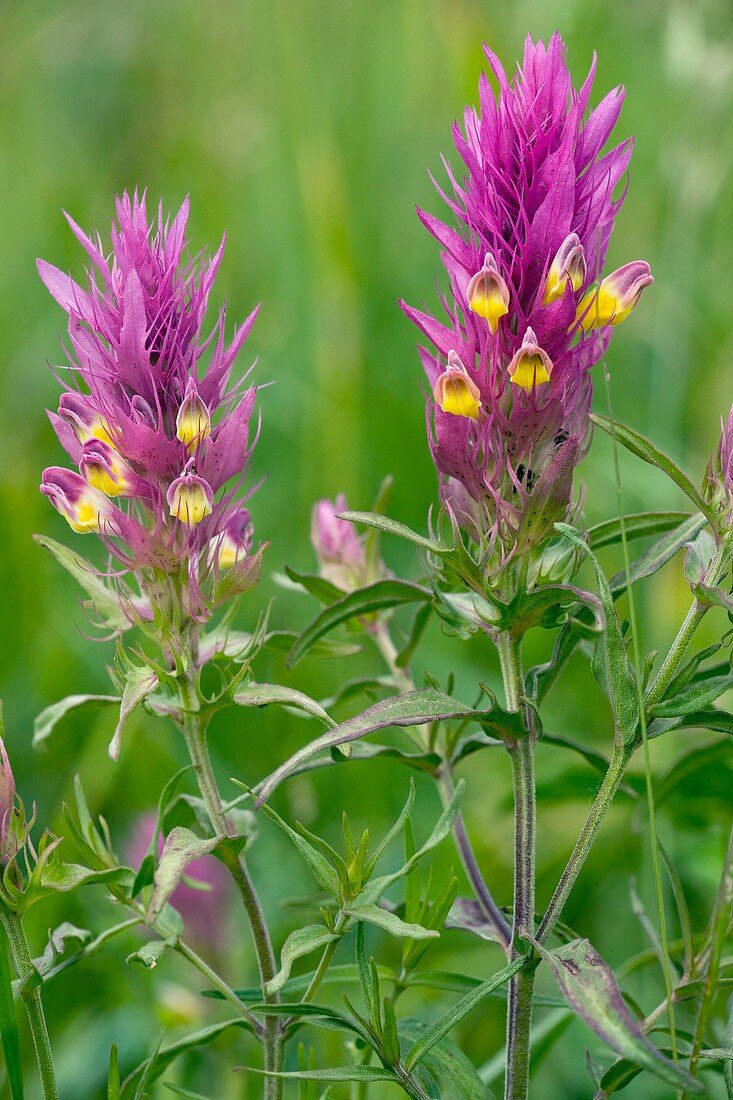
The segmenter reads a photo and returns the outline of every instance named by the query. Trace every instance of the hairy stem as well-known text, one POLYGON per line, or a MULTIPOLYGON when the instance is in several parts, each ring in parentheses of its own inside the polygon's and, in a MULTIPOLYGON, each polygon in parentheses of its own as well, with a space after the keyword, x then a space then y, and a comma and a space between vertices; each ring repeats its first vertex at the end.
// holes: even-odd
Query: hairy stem
MULTIPOLYGON (((534 910, 536 827, 536 808, 534 766, 534 738, 532 732, 508 746, 512 765, 515 808, 514 901, 511 953, 512 960, 527 953, 527 940, 534 935, 534 910)), ((528 1094, 530 1059, 530 1038, 535 967, 530 964, 511 979, 507 1015, 507 1044, 505 1084, 505 1100, 526 1100, 528 1094)), ((497 645, 501 666, 507 709, 516 712, 522 708, 523 682, 520 649, 521 641, 509 634, 499 636, 497 645)))
POLYGON ((20 915, 4 909, 1 918, 7 934, 15 969, 21 984, 21 997, 27 1014, 38 1066, 44 1100, 58 1100, 58 1096, 53 1059, 47 1025, 41 997, 41 987, 36 982, 37 978, 20 915))
MULTIPOLYGON (((226 835, 232 831, 223 808, 221 797, 211 764, 195 686, 189 674, 180 679, 181 697, 184 709, 181 727, 197 778, 200 791, 215 833, 226 835)), ((249 922, 259 970, 264 1003, 277 1003, 279 995, 267 993, 266 985, 276 974, 277 966, 269 932, 259 898, 247 866, 244 854, 237 856, 232 853, 224 859, 243 903, 249 922)), ((262 1035, 265 1069, 271 1072, 280 1072, 283 1064, 283 1036, 279 1018, 266 1015, 262 1035)), ((264 1087, 264 1100, 281 1100, 283 1093, 283 1081, 274 1077, 266 1077, 264 1087)), ((193 668, 193 662, 188 661, 187 668, 193 668)))

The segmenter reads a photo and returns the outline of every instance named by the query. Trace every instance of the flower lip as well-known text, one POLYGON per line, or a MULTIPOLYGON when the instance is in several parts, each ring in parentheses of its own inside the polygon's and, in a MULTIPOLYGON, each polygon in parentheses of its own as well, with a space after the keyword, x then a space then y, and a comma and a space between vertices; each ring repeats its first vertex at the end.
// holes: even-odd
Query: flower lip
POLYGON ((58 512, 66 518, 72 529, 78 533, 86 533, 99 532, 103 523, 111 518, 113 510, 105 495, 89 485, 79 473, 59 467, 49 467, 43 473, 40 489, 49 499, 58 512))
POLYGON ((171 516, 190 526, 194 526, 211 514, 213 506, 213 491, 207 481, 192 472, 193 458, 187 464, 182 474, 172 482, 167 492, 167 500, 171 516))
POLYGON ((110 444, 97 438, 90 438, 84 443, 79 463, 80 472, 89 485, 108 496, 128 495, 133 491, 134 475, 127 463, 110 444))
POLYGON ((531 390, 550 381, 553 369, 553 362, 543 349, 538 345, 536 335, 532 327, 527 327, 522 344, 507 367, 511 382, 526 390, 531 390))
POLYGON ((465 366, 455 351, 450 351, 448 355, 448 363, 444 371, 436 380, 433 392, 434 400, 444 412, 454 415, 478 420, 481 406, 481 393, 469 374, 465 366))
POLYGON ((209 409, 199 395, 194 379, 189 377, 184 398, 179 408, 176 419, 176 434, 178 439, 185 444, 190 453, 196 450, 199 445, 211 434, 211 417, 209 409))
POLYGON ((491 334, 497 333, 499 321, 509 310, 510 296, 507 284, 499 272, 494 256, 487 252, 482 267, 469 281, 466 291, 467 300, 471 310, 488 321, 491 334))
POLYGON ((577 308, 576 320, 585 332, 598 327, 614 326, 624 321, 638 303, 644 289, 654 282, 649 264, 645 261, 637 260, 624 265, 602 280, 596 288, 592 288, 583 298, 577 308))

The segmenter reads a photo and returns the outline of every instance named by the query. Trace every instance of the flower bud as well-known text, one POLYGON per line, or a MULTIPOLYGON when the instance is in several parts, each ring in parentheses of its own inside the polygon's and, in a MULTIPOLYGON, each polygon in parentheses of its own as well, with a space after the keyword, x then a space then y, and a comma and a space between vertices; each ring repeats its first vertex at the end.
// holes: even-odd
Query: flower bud
POLYGON ((313 510, 311 526, 311 541, 319 562, 321 575, 344 590, 352 590, 365 581, 366 559, 364 547, 350 522, 338 518, 338 513, 347 511, 348 507, 345 496, 342 492, 332 501, 325 499, 318 501, 313 510))
POLYGON ((448 364, 445 370, 436 381, 433 392, 434 399, 444 412, 477 420, 481 404, 481 396, 480 391, 469 375, 467 369, 454 351, 449 351, 448 364))
POLYGON ((15 794, 15 783, 12 771, 3 740, 0 736, 0 859, 11 857, 15 854, 15 844, 9 845, 10 825, 14 808, 15 794))
POLYGON ((209 483, 191 471, 188 468, 171 484, 167 492, 167 500, 171 516, 190 526, 198 524, 212 512, 213 500, 213 493, 209 483))
POLYGON ((586 279, 586 265, 583 247, 577 234, 573 232, 566 237, 555 256, 549 269, 543 299, 543 305, 547 306, 564 295, 568 282, 574 291, 579 291, 586 279))
POLYGON ((590 290, 583 298, 577 308, 576 320, 584 331, 619 324, 627 317, 637 304, 643 290, 654 282, 648 263, 644 261, 634 261, 620 268, 602 280, 598 287, 590 290))
POLYGON ((90 486, 110 497, 130 494, 133 488, 135 475, 127 463, 110 444, 99 439, 89 439, 84 444, 79 464, 80 472, 90 486))
POLYGON ((199 396, 193 379, 189 378, 184 399, 179 408, 176 421, 176 430, 177 438, 185 444, 189 452, 193 452, 211 433, 211 419, 209 409, 199 396))
POLYGON ((487 320, 492 334, 497 332, 500 318, 508 313, 510 297, 507 285, 499 272, 492 254, 487 252, 482 268, 471 278, 466 293, 469 306, 472 311, 487 320))
POLYGON ((112 516, 112 507, 105 496, 87 483, 80 474, 60 467, 52 467, 45 470, 42 476, 41 492, 48 496, 55 509, 66 518, 72 529, 78 533, 99 532, 102 523, 112 516))
POLYGON ((210 545, 210 561, 216 564, 220 570, 228 569, 245 559, 251 548, 253 536, 253 528, 249 511, 243 506, 227 519, 222 530, 212 541, 210 545))
POLYGON ((549 357, 536 341, 536 336, 533 329, 528 326, 521 346, 507 367, 511 382, 526 390, 531 390, 538 386, 549 382, 553 368, 553 363, 549 357))

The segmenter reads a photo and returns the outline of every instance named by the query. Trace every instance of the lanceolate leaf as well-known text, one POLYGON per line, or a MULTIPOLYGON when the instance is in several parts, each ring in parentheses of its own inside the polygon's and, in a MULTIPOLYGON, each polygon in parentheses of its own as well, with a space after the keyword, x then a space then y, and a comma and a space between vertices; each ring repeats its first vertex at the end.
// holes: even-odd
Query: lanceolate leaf
POLYGON ((116 593, 108 588, 95 566, 75 552, 55 540, 42 535, 34 535, 34 541, 49 551, 56 559, 77 581, 91 599, 94 608, 105 626, 116 631, 123 632, 133 625, 132 617, 124 612, 121 602, 116 593))
POLYGON ((475 718, 479 720, 490 712, 475 710, 432 688, 428 688, 407 693, 401 696, 380 701, 360 714, 343 722, 294 754, 262 783, 258 790, 258 806, 267 800, 280 783, 313 757, 334 747, 354 741, 380 729, 392 726, 410 726, 457 718, 475 718))
POLYGON ((691 480, 672 459, 644 437, 627 426, 600 415, 594 414, 590 416, 594 423, 615 438, 633 454, 664 472, 688 497, 699 511, 714 525, 718 522, 711 509, 691 480))
POLYGON ((231 1028, 243 1028, 250 1030, 249 1026, 243 1018, 238 1016, 206 1027, 185 1037, 166 1047, 159 1050, 152 1056, 141 1063, 128 1075, 123 1084, 123 1096, 129 1095, 130 1086, 144 1074, 146 1078, 146 1083, 150 1084, 157 1080, 176 1058, 190 1050, 212 1042, 225 1032, 231 1028))
POLYGON ((337 939, 336 935, 323 925, 308 925, 292 932, 286 939, 281 952, 281 967, 277 974, 266 984, 266 992, 270 995, 278 993, 290 976, 293 963, 298 959, 324 947, 329 943, 337 939))
POLYGON ((68 696, 44 709, 34 720, 34 727, 33 746, 36 747, 50 736, 58 722, 70 711, 92 704, 105 705, 120 704, 120 696, 77 694, 68 696))
POLYGON ((593 661, 593 672, 612 706, 617 741, 626 743, 634 736, 639 720, 639 703, 637 689, 630 664, 608 581, 597 559, 573 528, 565 524, 557 524, 555 528, 588 557, 595 571, 606 624, 596 640, 593 661))
MULTIPOLYGON (((624 516, 623 527, 628 540, 656 535, 671 531, 693 518, 689 513, 668 511, 669 512, 651 512, 632 514, 624 516)), ((588 531, 588 542, 594 552, 603 547, 622 542, 622 524, 618 516, 591 527, 588 531)))
POLYGON ((215 837, 204 840, 186 828, 176 826, 166 838, 163 850, 154 877, 154 887, 148 910, 148 918, 151 923, 155 921, 163 907, 179 884, 189 864, 205 855, 210 854, 223 838, 215 837))
POLYGON ((437 555, 447 555, 453 552, 454 547, 446 547, 413 531, 404 524, 377 513, 354 511, 348 511, 341 514, 340 518, 378 530, 384 533, 391 534, 417 545, 421 548, 437 555))
POLYGON ((358 904, 354 903, 343 910, 346 914, 356 920, 373 924, 380 927, 391 935, 398 938, 421 939, 437 938, 439 933, 417 924, 405 922, 394 913, 375 904, 358 904))
MULTIPOLYGON (((676 528, 664 534, 656 540, 638 557, 631 562, 629 571, 631 583, 635 583, 654 574, 678 553, 698 534, 706 522, 702 515, 694 515, 684 521, 676 528)), ((608 583, 614 597, 624 593, 627 587, 627 579, 625 569, 613 575, 608 583)))
MULTIPOLYGON (((444 1038, 425 1055, 416 1074, 417 1080, 427 1077, 426 1084, 430 1087, 436 1087, 441 1100, 493 1100, 494 1095, 480 1077, 477 1070, 458 1046, 448 1039, 444 1038)), ((402 1047, 409 1050, 426 1030, 426 1025, 416 1020, 407 1019, 399 1023, 399 1033, 402 1047)))
POLYGON ((158 686, 158 677, 151 669, 144 667, 133 667, 129 669, 120 704, 119 719, 112 740, 109 745, 108 752, 111 758, 116 761, 119 756, 122 735, 125 724, 132 713, 158 686))
POLYGON ((333 728, 336 724, 318 703, 305 694, 295 689, 275 684, 266 684, 250 683, 238 688, 233 697, 233 701, 238 705, 245 706, 262 707, 273 704, 297 708, 317 718, 333 728))
POLYGON ((651 713, 654 717, 671 718, 690 714, 703 710, 733 686, 733 670, 729 670, 727 674, 693 682, 671 697, 666 698, 652 708, 651 713))
POLYGON ((526 959, 521 957, 465 995, 447 1012, 425 1030, 410 1049, 404 1059, 405 1069, 412 1070, 444 1036, 495 990, 503 985, 524 966, 526 959))
POLYGON ((588 940, 579 939, 550 952, 536 942, 534 947, 549 967, 565 1000, 577 1015, 618 1055, 646 1068, 678 1089, 686 1088, 691 1092, 700 1093, 705 1091, 683 1068, 666 1058, 647 1037, 640 1024, 630 1013, 611 969, 600 957, 588 940))
POLYGON ((303 1070, 292 1072, 266 1072, 250 1067, 244 1067, 247 1071, 286 1080, 307 1081, 328 1081, 357 1082, 367 1084, 386 1081, 399 1084, 399 1079, 393 1071, 374 1067, 354 1065, 345 1067, 329 1069, 303 1070))
POLYGON ((390 579, 381 581, 350 593, 322 611, 319 615, 298 637, 288 657, 287 664, 292 666, 302 659, 314 644, 336 627, 349 620, 405 604, 414 603, 424 603, 431 600, 432 594, 429 590, 411 582, 390 579))

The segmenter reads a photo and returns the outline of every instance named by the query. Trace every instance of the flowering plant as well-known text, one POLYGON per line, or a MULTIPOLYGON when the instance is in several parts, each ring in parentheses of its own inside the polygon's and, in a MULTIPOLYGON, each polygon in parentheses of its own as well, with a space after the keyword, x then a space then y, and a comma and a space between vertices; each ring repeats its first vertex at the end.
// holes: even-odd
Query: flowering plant
MULTIPOLYGON (((300 1100, 382 1095, 385 1086, 417 1100, 486 1100, 501 1077, 506 1100, 524 1100, 543 1053, 576 1014, 603 1046, 587 1059, 596 1098, 607 1098, 644 1072, 680 1095, 703 1094, 703 1065, 730 1089, 731 1052, 719 1002, 733 901, 731 839, 706 928, 695 934, 682 885, 656 837, 649 743, 675 730, 731 731, 730 715, 716 703, 733 682, 721 642, 688 655, 698 627, 713 607, 733 614, 730 592, 733 419, 728 419, 699 489, 672 459, 631 428, 591 411, 595 378, 615 326, 628 317, 653 279, 643 259, 606 274, 605 253, 623 200, 631 141, 605 151, 624 98, 619 88, 589 109, 596 64, 578 90, 557 34, 546 45, 528 39, 522 65, 511 79, 487 50, 497 90, 482 76, 478 112, 469 109, 453 136, 466 171, 451 178, 450 225, 420 210, 420 219, 440 244, 447 283, 441 295, 442 318, 402 305, 423 336, 428 443, 438 476, 439 509, 424 535, 387 516, 390 483, 385 483, 371 512, 349 511, 345 495, 315 504, 310 531, 317 571, 279 577, 321 605, 298 633, 272 628, 269 609, 246 632, 233 626, 238 603, 260 581, 265 544, 256 548, 250 510, 256 389, 236 367, 257 310, 228 339, 225 309, 205 327, 223 244, 212 257, 188 254, 188 202, 169 220, 161 207, 151 220, 141 194, 118 198, 109 247, 69 222, 91 265, 86 288, 42 260, 40 277, 68 316, 68 360, 52 425, 74 468, 45 469, 40 489, 77 535, 97 534, 102 549, 96 564, 44 535, 37 540, 81 583, 90 619, 117 643, 112 695, 70 695, 37 716, 34 741, 42 744, 68 712, 96 703, 117 709, 109 755, 118 760, 128 718, 139 709, 175 728, 188 763, 160 785, 157 809, 141 819, 122 861, 105 820, 93 818, 80 779, 63 829, 80 862, 68 862, 62 840, 46 830, 36 842, 0 739, 0 918, 14 973, 0 966, 0 1029, 13 1100, 23 1093, 13 995, 25 1005, 44 1097, 60 1095, 43 1002, 44 985, 115 937, 132 937, 127 960, 153 973, 177 955, 224 1016, 150 1052, 121 1076, 118 1047, 112 1046, 106 1078, 108 1097, 145 1097, 180 1056, 230 1031, 249 1086, 276 1100, 297 1084, 300 1100), (664 979, 664 998, 645 1015, 589 940, 562 922, 565 906, 618 791, 644 801, 627 772, 636 752, 644 758, 650 855, 657 889, 659 933, 642 911, 664 979), (442 805, 428 829, 413 820, 417 785, 411 777, 396 821, 359 834, 349 806, 337 840, 288 821, 279 790, 296 775, 370 767, 377 756, 435 786, 442 805), (578 754, 603 776, 570 854, 547 899, 536 900, 537 774, 544 744, 578 754), (688 511, 620 514, 588 529, 577 468, 589 449, 593 425, 639 459, 663 472, 688 499, 688 511), (254 776, 244 750, 230 789, 220 785, 209 753, 209 723, 222 708, 284 707, 319 725, 321 731, 291 754, 275 743, 270 775, 254 776), (514 814, 513 897, 499 896, 479 855, 477 823, 462 799, 484 784, 475 758, 492 750, 510 760, 514 814), (547 728, 546 698, 574 657, 586 660, 607 702, 608 754, 547 728), (635 588, 682 552, 693 604, 663 657, 642 654, 635 613, 635 588), (64 923, 37 959, 31 953, 23 918, 32 902, 85 886, 102 889, 125 918, 95 935, 64 923), (480 680, 472 705, 458 698, 454 676, 418 668, 421 639, 433 618, 456 646, 474 635, 498 655, 504 699, 480 680), (270 868, 283 842, 303 860, 318 892, 295 905, 301 918, 279 945, 249 850, 266 844, 270 868), (307 655, 337 657, 372 649, 382 664, 323 699, 259 676, 268 653, 285 650, 291 668, 307 655), (497 953, 502 962, 490 977, 425 967, 446 928, 497 953), (497 1053, 461 1026, 506 989, 506 1047, 497 1053), (236 918, 246 926, 256 986, 231 985, 227 930, 236 918), (383 535, 400 538, 419 551, 416 579, 397 576, 382 559, 383 535), (540 971, 556 983, 560 1027, 535 1022, 540 971), (677 947, 667 941, 662 863, 667 867, 682 935, 677 947), (552 637, 550 658, 528 668, 528 634, 552 637), (333 1047, 293 1045, 305 1031, 344 1041, 332 1066, 333 1047), (433 860, 451 837, 460 871, 439 872, 433 860), (608 578, 597 552, 621 546, 624 568, 608 578), (483 1057, 478 1067, 459 1043, 466 1034, 483 1057), (635 539, 646 543, 636 559, 628 548, 635 539)), ((222 1095, 222 1078, 208 1084, 208 1095, 222 1095)), ((168 1079, 172 1092, 204 1098, 168 1079)))

